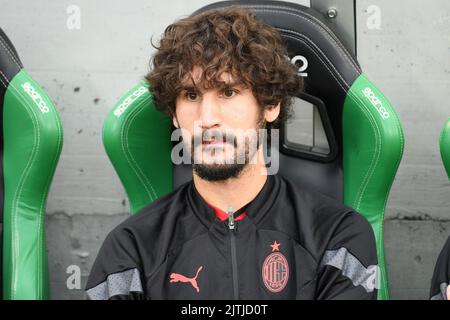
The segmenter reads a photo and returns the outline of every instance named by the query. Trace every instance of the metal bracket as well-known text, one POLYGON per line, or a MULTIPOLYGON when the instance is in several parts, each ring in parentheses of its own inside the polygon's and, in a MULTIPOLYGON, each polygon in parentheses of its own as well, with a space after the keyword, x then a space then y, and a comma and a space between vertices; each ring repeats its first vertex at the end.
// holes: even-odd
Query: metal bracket
POLYGON ((356 0, 310 0, 310 7, 313 8, 323 14, 324 18, 329 21, 333 30, 341 40, 347 49, 356 57, 357 50, 356 41, 356 0))

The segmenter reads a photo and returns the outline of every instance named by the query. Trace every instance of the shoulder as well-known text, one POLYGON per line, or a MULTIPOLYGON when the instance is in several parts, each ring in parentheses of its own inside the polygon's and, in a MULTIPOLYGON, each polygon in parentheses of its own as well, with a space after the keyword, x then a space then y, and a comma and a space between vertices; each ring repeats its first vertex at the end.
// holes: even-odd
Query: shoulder
POLYGON ((439 254, 436 265, 436 269, 440 269, 442 271, 446 270, 445 271, 446 274, 450 281, 450 235, 442 248, 439 254))
POLYGON ((144 207, 133 215, 127 218, 109 233, 108 238, 114 239, 122 241, 133 242, 138 249, 150 254, 156 250, 162 254, 175 247, 179 246, 187 241, 200 235, 208 231, 203 224, 198 223, 198 219, 188 201, 190 190, 191 192, 193 184, 192 180, 181 185, 171 192, 163 196, 144 207))
POLYGON ((301 184, 296 183, 288 177, 277 176, 280 180, 283 187, 284 186, 286 192, 290 194, 290 196, 295 195, 299 200, 305 202, 303 203, 309 204, 317 210, 328 208, 333 208, 342 210, 347 211, 352 209, 346 206, 340 201, 329 196, 323 193, 313 189, 301 184))
POLYGON ((171 235, 179 224, 177 223, 179 215, 188 214, 186 209, 184 211, 185 201, 184 192, 189 183, 185 183, 175 190, 153 202, 125 220, 109 232, 102 244, 91 272, 88 283, 88 287, 94 287, 106 279, 109 275, 124 271, 137 269, 141 274, 151 272, 162 262, 167 251, 171 243, 172 236, 171 235))
MULTIPOLYGON (((345 205, 341 202, 322 193, 297 184, 292 181, 288 178, 280 176, 281 190, 280 196, 284 200, 279 202, 290 214, 294 216, 295 223, 289 223, 293 226, 287 226, 298 238, 300 243, 309 248, 314 252, 319 255, 325 251, 343 246, 358 246, 358 241, 361 241, 361 245, 370 247, 370 251, 375 250, 375 240, 372 228, 366 218, 352 208, 345 205)), ((286 218, 288 221, 292 219, 286 218)))
POLYGON ((435 300, 444 300, 448 299, 447 294, 447 288, 450 284, 450 237, 449 237, 440 252, 437 260, 435 265, 431 283, 430 295, 430 299, 435 300))
MULTIPOLYGON (((189 182, 182 185, 173 191, 156 200, 122 222, 109 232, 103 244, 103 248, 122 248, 129 253, 134 252, 136 256, 140 259, 145 256, 152 257, 148 260, 160 259, 155 256, 155 252, 159 252, 162 256, 173 244, 171 240, 175 239, 171 235, 178 232, 180 228, 188 228, 187 222, 192 221, 192 210, 187 210, 187 206, 185 193, 189 185, 189 182)), ((183 241, 183 239, 177 237, 176 241, 183 241)), ((179 232, 182 235, 187 233, 179 232)))
POLYGON ((310 227, 317 225, 317 227, 321 226, 329 228, 334 228, 343 220, 355 220, 355 223, 360 224, 364 224, 365 218, 360 216, 354 209, 345 205, 340 201, 318 191, 296 183, 286 177, 279 176, 281 187, 280 197, 284 198, 285 203, 289 203, 293 208, 300 219, 305 220, 304 223, 311 224, 310 227))
POLYGON ((113 234, 133 233, 145 230, 147 234, 152 228, 160 228, 161 226, 176 222, 178 216, 187 212, 185 209, 186 205, 186 193, 189 186, 190 182, 187 182, 177 188, 169 193, 157 199, 126 219, 110 232, 113 234))

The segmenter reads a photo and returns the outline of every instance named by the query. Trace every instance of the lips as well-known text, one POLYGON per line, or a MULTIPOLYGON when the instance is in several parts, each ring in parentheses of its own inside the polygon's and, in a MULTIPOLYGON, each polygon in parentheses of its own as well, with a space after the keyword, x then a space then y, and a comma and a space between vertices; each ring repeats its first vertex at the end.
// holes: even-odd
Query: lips
POLYGON ((203 140, 202 143, 204 145, 218 145, 223 143, 222 141, 214 140, 203 140))
POLYGON ((202 142, 203 145, 219 145, 224 144, 225 141, 224 140, 220 141, 222 140, 212 139, 203 139, 202 142))

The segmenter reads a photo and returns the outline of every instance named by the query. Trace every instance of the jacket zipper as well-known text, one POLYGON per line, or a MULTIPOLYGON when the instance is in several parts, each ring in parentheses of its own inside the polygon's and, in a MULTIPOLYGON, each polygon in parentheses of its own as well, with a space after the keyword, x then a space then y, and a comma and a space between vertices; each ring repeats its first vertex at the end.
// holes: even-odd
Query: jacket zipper
POLYGON ((238 300, 239 298, 239 287, 237 269, 237 261, 236 246, 235 231, 235 227, 234 214, 231 208, 229 208, 228 211, 228 226, 230 234, 231 249, 232 269, 233 286, 234 296, 234 300, 238 300))

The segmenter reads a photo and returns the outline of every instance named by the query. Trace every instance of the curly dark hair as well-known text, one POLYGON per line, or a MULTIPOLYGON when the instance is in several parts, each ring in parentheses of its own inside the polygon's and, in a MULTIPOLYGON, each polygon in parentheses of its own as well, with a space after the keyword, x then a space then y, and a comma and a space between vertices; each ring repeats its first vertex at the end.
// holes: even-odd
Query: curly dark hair
POLYGON ((275 28, 258 20, 253 12, 239 6, 231 6, 226 8, 209 10, 199 14, 179 20, 168 26, 165 30, 161 40, 159 46, 152 44, 157 50, 152 59, 153 68, 146 76, 153 98, 158 110, 171 116, 175 116, 175 101, 182 88, 181 82, 186 76, 192 78, 191 72, 196 65, 202 69, 200 82, 204 88, 216 88, 224 84, 220 77, 223 72, 228 72, 236 79, 251 89, 259 105, 263 108, 280 103, 280 115, 273 123, 267 125, 268 129, 279 128, 280 123, 288 119, 292 114, 292 98, 300 93, 303 88, 302 78, 298 76, 296 68, 289 60, 286 47, 282 43, 281 36, 275 28))

